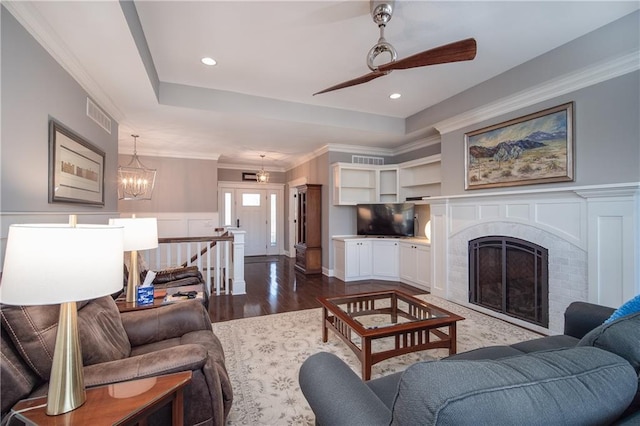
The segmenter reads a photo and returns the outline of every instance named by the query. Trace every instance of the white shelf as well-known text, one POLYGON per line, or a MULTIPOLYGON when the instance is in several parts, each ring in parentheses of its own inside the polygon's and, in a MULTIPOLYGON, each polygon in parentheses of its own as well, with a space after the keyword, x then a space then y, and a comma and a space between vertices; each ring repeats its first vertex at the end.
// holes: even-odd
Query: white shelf
POLYGON ((333 166, 333 205, 355 205, 361 203, 392 202, 397 202, 399 190, 398 183, 398 166, 394 165, 388 166, 363 165, 359 164, 341 163, 335 163, 333 166))
POLYGON ((441 170, 440 165, 440 154, 423 158, 424 159, 415 160, 401 164, 399 171, 401 200, 403 200, 409 197, 419 197, 436 196, 440 195, 441 170))

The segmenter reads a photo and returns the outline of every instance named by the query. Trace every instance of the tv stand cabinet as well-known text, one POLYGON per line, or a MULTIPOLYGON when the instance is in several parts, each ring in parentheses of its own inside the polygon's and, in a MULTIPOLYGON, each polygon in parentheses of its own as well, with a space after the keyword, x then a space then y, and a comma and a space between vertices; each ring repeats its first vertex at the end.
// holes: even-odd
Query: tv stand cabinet
POLYGON ((428 290, 430 286, 430 242, 424 238, 402 238, 380 237, 344 236, 342 237, 333 237, 334 255, 334 276, 345 282, 373 279, 391 281, 398 281, 428 290))

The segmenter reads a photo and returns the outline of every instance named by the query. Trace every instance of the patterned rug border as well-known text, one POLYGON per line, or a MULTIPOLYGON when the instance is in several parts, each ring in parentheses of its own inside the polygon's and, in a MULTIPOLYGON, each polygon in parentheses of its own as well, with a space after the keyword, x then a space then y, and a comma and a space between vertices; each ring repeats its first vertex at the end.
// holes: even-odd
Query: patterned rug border
MULTIPOLYGON (((225 351, 226 364, 234 391, 234 401, 227 425, 315 425, 315 419, 298 385, 298 372, 300 366, 308 356, 321 351, 334 353, 342 359, 360 376, 360 361, 338 336, 330 332, 327 344, 321 341, 322 308, 304 310, 235 320, 212 324, 213 330, 220 339, 225 351)), ((432 295, 427 294, 415 296, 434 305, 462 316, 466 319, 457 323, 457 343, 458 353, 490 345, 507 345, 541 336, 537 333, 432 295)), ((415 362, 443 358, 449 354, 446 349, 434 349, 405 355, 389 359, 374 365, 372 371, 372 379, 405 369, 415 362)))

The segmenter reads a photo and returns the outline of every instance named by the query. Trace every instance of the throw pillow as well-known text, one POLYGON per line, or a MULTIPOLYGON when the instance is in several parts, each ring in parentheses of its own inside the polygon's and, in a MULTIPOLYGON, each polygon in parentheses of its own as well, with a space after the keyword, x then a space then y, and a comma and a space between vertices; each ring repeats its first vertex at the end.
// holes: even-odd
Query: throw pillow
POLYGON ((614 321, 615 320, 636 312, 640 312, 640 293, 637 296, 628 301, 615 311, 604 323, 606 324, 614 321))

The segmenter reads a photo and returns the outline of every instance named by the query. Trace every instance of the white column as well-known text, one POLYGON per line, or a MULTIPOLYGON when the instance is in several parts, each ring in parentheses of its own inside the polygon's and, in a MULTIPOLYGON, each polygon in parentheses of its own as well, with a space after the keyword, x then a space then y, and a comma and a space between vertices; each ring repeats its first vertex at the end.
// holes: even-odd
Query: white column
POLYGON ((246 232, 244 231, 233 229, 228 231, 234 236, 233 247, 233 256, 232 277, 231 291, 233 295, 237 295, 246 294, 246 283, 244 277, 244 263, 245 241, 245 236, 246 232))
POLYGON ((448 256, 447 205, 446 203, 432 203, 430 208, 431 214, 430 220, 432 225, 431 246, 431 274, 430 279, 431 283, 430 290, 432 294, 440 297, 447 298, 448 294, 448 256))
POLYGON ((578 194, 587 200, 588 210, 588 298, 590 302, 617 308, 626 301, 640 293, 640 276, 638 262, 640 254, 640 215, 638 211, 640 190, 634 188, 617 190, 597 190, 579 191, 578 194))

